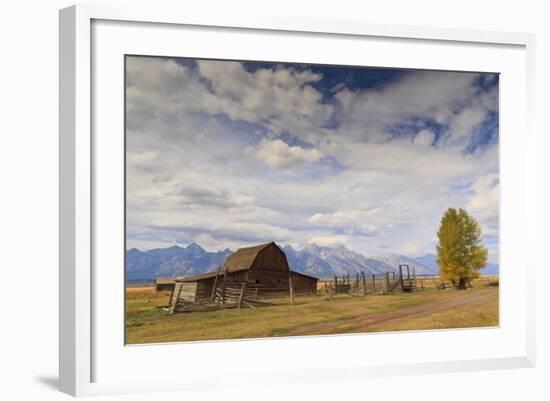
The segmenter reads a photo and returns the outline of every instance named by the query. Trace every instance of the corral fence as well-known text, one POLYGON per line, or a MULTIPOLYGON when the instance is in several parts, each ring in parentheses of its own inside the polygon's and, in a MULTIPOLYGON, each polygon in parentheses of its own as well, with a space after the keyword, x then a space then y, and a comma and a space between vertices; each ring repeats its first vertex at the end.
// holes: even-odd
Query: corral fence
MULTIPOLYGON (((329 299, 338 294, 346 294, 354 296, 361 295, 382 295, 391 294, 397 292, 405 292, 420 291, 427 288, 446 289, 452 287, 452 283, 436 274, 417 274, 413 265, 412 268, 407 265, 400 265, 397 272, 391 272, 368 274, 362 271, 352 275, 350 274, 336 275, 332 278, 328 278, 320 279, 318 285, 318 294, 327 296, 329 299)), ((476 281, 481 281, 488 285, 498 285, 498 278, 496 281, 490 276, 482 276, 476 281)))
POLYGON ((279 304, 294 304, 294 296, 317 295, 317 292, 296 290, 290 281, 288 288, 276 287, 269 287, 252 285, 248 285, 247 282, 233 282, 227 285, 214 287, 212 295, 210 299, 194 302, 187 301, 178 295, 175 296, 175 300, 171 308, 169 309, 170 313, 202 311, 247 307, 254 309, 261 306, 267 306, 279 304))
POLYGON ((366 274, 364 271, 358 272, 354 275, 346 274, 340 276, 336 275, 333 278, 321 280, 318 287, 319 292, 324 294, 330 298, 337 294, 361 295, 376 294, 390 294, 398 291, 405 292, 410 292, 423 289, 429 286, 440 286, 445 284, 438 275, 432 274, 416 274, 416 270, 413 265, 412 269, 409 265, 401 264, 396 272, 392 271, 381 273, 366 274))
POLYGON ((338 294, 356 295, 381 294, 387 294, 394 291, 401 282, 400 275, 393 272, 366 274, 363 270, 354 275, 346 274, 340 276, 336 275, 330 279, 321 280, 318 290, 330 298, 338 294))
MULTIPOLYGON (((400 265, 397 272, 391 272, 368 274, 362 271, 354 275, 346 274, 328 279, 319 279, 317 287, 317 291, 297 292, 293 287, 291 279, 288 288, 250 286, 245 282, 240 283, 236 282, 218 287, 214 287, 211 299, 195 302, 186 301, 177 295, 171 308, 167 309, 170 313, 204 311, 248 307, 254 309, 260 306, 265 306, 289 303, 294 304, 294 297, 308 295, 324 295, 329 299, 339 294, 345 294, 351 296, 386 295, 398 292, 407 292, 420 291, 430 287, 440 289, 450 288, 451 283, 442 279, 438 274, 416 274, 415 268, 407 265, 400 265)), ((483 277, 478 280, 484 280, 488 285, 495 282, 488 277, 483 277)))

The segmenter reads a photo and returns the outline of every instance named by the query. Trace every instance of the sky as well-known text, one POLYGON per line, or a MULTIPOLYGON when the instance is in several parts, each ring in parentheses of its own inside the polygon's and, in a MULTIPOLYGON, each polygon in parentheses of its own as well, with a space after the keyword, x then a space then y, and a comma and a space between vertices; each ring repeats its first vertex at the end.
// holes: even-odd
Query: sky
POLYGON ((393 253, 415 256, 436 252, 437 232, 443 212, 449 207, 464 208, 481 224, 483 241, 489 250, 489 261, 498 262, 499 231, 498 74, 232 61, 126 56, 126 124, 127 248, 149 249, 196 242, 209 251, 231 249, 273 241, 299 248, 312 243, 323 246, 343 246, 368 256, 393 253))

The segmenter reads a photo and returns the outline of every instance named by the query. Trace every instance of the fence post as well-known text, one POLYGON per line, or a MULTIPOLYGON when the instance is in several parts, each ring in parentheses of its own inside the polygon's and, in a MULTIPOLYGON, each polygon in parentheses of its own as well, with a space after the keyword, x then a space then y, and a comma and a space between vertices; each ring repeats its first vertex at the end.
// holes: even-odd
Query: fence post
POLYGON ((363 292, 363 296, 366 296, 367 292, 366 283, 366 277, 364 271, 361 272, 362 278, 363 292))
POLYGON ((174 302, 174 303, 170 311, 170 315, 171 314, 175 313, 178 302, 182 291, 183 286, 181 283, 175 299, 174 302))
POLYGON ((373 291, 373 293, 376 293, 376 283, 375 274, 372 274, 373 291))
POLYGON ((294 302, 294 298, 293 287, 291 275, 289 272, 289 292, 290 302, 293 306, 294 302))
POLYGON ((170 296, 169 300, 168 305, 171 305, 172 303, 173 298, 175 294, 175 292, 177 285, 177 281, 174 285, 170 294, 170 296))
POLYGON ((389 272, 386 272, 385 274, 384 289, 384 293, 387 294, 389 293, 390 284, 389 277, 389 272))
POLYGON ((240 309, 242 301, 243 301, 244 296, 245 292, 246 282, 243 282, 241 286, 240 296, 239 297, 238 302, 237 309, 240 309))
POLYGON ((403 290, 403 285, 404 287, 403 278, 403 273, 402 269, 403 265, 399 265, 399 281, 402 292, 403 290))
POLYGON ((224 270, 224 274, 223 281, 221 297, 222 304, 225 304, 226 286, 228 276, 227 271, 227 270, 228 269, 224 270))
POLYGON ((220 265, 217 271, 217 273, 215 277, 214 285, 212 290, 211 299, 212 303, 215 299, 215 296, 217 287, 218 277, 222 266, 220 265))

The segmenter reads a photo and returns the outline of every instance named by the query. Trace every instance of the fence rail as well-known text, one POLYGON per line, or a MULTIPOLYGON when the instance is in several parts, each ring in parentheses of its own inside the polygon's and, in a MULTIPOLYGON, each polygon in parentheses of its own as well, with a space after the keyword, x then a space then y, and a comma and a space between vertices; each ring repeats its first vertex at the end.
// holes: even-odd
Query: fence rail
MULTIPOLYGON (((186 301, 177 294, 172 307, 169 309, 171 313, 182 312, 205 311, 232 308, 240 309, 243 305, 254 309, 258 306, 273 305, 276 299, 289 299, 292 305, 294 301, 294 295, 324 295, 329 299, 338 294, 346 294, 352 296, 362 296, 378 294, 391 294, 397 291, 408 292, 423 290, 431 285, 441 289, 447 288, 451 284, 435 274, 416 274, 414 267, 410 269, 408 265, 400 265, 398 273, 390 272, 367 275, 363 272, 357 273, 353 279, 350 274, 319 280, 316 291, 298 292, 294 289, 291 280, 288 287, 265 287, 245 282, 226 282, 213 289, 212 295, 207 301, 195 302, 186 301)), ((489 275, 485 279, 490 281, 489 275)))

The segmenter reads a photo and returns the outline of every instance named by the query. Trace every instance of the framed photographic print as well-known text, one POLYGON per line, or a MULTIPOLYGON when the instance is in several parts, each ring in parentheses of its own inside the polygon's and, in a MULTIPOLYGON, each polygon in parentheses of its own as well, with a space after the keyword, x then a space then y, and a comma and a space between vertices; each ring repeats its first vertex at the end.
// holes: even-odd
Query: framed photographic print
POLYGON ((126 344, 430 329, 498 326, 499 185, 498 130, 498 73, 489 73, 392 69, 350 66, 220 60, 125 55, 126 95, 126 344))
POLYGON ((528 280, 535 262, 530 259, 534 218, 534 135, 531 131, 534 38, 530 35, 314 21, 273 20, 235 21, 146 10, 79 6, 60 11, 61 151, 60 390, 76 395, 167 389, 200 389, 207 381, 234 387, 236 376, 245 373, 257 381, 337 378, 351 373, 357 379, 380 375, 531 366, 534 362, 534 296, 528 280), (231 361, 231 371, 212 370, 212 361, 231 361))

